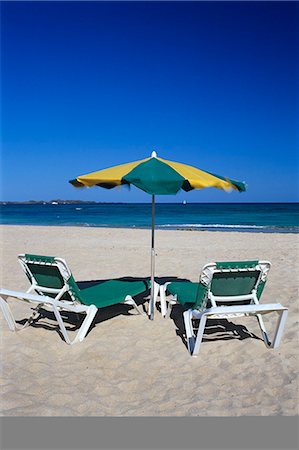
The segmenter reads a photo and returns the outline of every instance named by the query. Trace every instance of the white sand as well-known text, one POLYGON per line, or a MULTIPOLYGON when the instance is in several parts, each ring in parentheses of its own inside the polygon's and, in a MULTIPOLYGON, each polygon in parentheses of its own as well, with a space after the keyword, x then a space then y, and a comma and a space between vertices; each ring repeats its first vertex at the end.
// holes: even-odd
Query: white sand
MULTIPOLYGON (((157 231, 156 245, 157 249, 156 276, 174 276, 197 281, 200 269, 205 263, 217 260, 268 259, 273 264, 261 302, 280 302, 290 309, 281 346, 275 350, 268 350, 260 339, 248 338, 223 340, 218 334, 203 344, 198 358, 191 358, 180 336, 182 329, 180 309, 174 315, 175 320, 162 319, 157 310, 154 322, 143 317, 127 313, 128 307, 107 307, 83 342, 70 347, 61 339, 54 321, 43 319, 36 325, 17 333, 10 332, 2 316, 0 317, 2 357, 1 368, 1 408, 3 416, 229 416, 252 415, 298 415, 298 236, 291 234, 269 234, 174 231, 157 231)), ((17 290, 27 289, 29 285, 17 261, 17 253, 31 253, 60 256, 66 259, 77 281, 95 280, 128 276, 148 276, 150 268, 150 231, 146 230, 63 227, 41 227, 1 226, 2 287, 17 290)), ((253 333, 260 338, 258 325, 254 318, 232 320, 233 324, 246 326, 243 336, 253 333)), ((27 304, 11 300, 17 318, 25 318, 29 312, 27 304)), ((265 319, 271 331, 276 316, 265 319)))

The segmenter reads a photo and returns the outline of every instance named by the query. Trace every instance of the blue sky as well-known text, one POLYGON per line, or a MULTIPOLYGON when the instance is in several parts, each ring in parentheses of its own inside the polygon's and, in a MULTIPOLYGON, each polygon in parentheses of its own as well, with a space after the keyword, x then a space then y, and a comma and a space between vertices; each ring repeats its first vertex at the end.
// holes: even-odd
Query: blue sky
POLYGON ((216 189, 207 189, 157 198, 158 201, 228 202, 299 201, 298 162, 298 89, 296 85, 298 51, 298 5, 294 2, 119 2, 2 2, 2 102, 1 201, 56 198, 107 201, 150 202, 148 195, 134 188, 129 192, 125 189, 108 191, 98 188, 76 190, 67 181, 79 175, 114 165, 147 157, 154 149, 161 157, 194 165, 202 169, 247 182, 248 191, 242 195, 236 192, 229 194, 216 189))

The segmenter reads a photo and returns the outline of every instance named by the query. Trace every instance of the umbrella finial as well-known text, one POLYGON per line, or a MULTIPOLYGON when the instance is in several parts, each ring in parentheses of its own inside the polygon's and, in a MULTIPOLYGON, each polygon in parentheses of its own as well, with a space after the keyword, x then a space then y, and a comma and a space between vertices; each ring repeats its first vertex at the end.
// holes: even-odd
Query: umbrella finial
POLYGON ((157 154, 156 151, 153 151, 151 154, 152 159, 153 157, 156 158, 157 158, 157 154))

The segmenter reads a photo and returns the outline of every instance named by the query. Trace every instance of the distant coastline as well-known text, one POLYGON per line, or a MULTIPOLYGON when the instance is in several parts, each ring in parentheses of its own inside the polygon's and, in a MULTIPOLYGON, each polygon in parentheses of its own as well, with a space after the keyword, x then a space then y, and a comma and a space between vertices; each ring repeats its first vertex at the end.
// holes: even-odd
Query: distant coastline
MULTIPOLYGON (((40 205, 44 204, 48 205, 53 204, 65 205, 70 204, 115 204, 115 205, 119 204, 123 205, 130 204, 146 204, 151 202, 111 202, 103 201, 81 200, 70 200, 55 199, 51 200, 39 200, 17 201, 0 201, 0 205, 40 205)), ((285 204, 299 204, 299 202, 289 201, 291 202, 184 202, 180 201, 178 202, 165 202, 165 204, 182 204, 180 203, 187 204, 209 204, 214 205, 221 204, 225 205, 226 204, 242 204, 246 205, 255 204, 259 205, 264 204, 274 205, 285 204)))
POLYGON ((123 204, 123 202, 106 202, 92 201, 72 200, 68 200, 54 199, 48 201, 44 200, 40 200, 18 201, 0 201, 0 205, 24 205, 29 204, 27 205, 56 204, 62 205, 71 204, 119 204, 123 204))

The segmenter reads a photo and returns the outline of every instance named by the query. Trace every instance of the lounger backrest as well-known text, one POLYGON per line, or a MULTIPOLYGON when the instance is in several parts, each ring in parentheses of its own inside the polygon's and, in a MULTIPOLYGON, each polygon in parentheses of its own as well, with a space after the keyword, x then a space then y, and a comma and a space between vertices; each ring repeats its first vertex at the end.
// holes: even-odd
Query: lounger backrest
POLYGON ((251 293, 256 286, 260 276, 261 272, 257 270, 251 272, 217 272, 214 274, 210 289, 213 295, 218 296, 231 296, 246 295, 251 293))
POLYGON ((81 301, 80 291, 66 263, 63 259, 55 257, 27 254, 17 256, 23 269, 31 284, 39 286, 37 287, 36 292, 55 298, 59 292, 65 286, 67 290, 60 299, 71 301, 81 301), (57 292, 48 292, 47 289, 55 289, 57 292))
MULTIPOLYGON (((202 272, 200 282, 202 286, 202 291, 205 287, 207 294, 209 290, 214 296, 238 296, 251 294, 255 289, 259 299, 264 288, 268 272, 270 268, 270 263, 266 261, 260 261, 262 262, 257 261, 245 261, 223 262, 219 262, 205 266, 202 272)), ((202 297, 198 304, 202 303, 202 297)))

